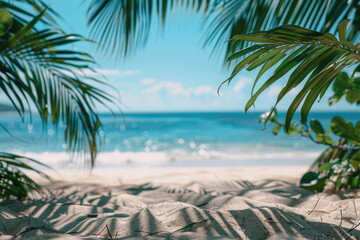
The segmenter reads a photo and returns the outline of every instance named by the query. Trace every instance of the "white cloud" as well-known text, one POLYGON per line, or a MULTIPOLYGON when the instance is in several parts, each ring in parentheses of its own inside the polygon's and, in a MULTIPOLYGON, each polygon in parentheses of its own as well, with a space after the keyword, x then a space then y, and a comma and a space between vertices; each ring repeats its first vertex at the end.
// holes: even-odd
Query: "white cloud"
POLYGON ((78 70, 74 72, 77 73, 82 73, 88 76, 101 76, 99 75, 109 76, 124 77, 128 76, 137 75, 141 73, 141 71, 139 70, 123 70, 121 71, 117 69, 94 69, 94 71, 93 71, 89 69, 86 69, 82 71, 78 70))
POLYGON ((252 82, 251 78, 245 77, 240 77, 236 84, 235 85, 232 90, 235 92, 241 92, 246 86, 247 85, 251 83, 252 82))
POLYGON ((189 90, 185 90, 180 83, 167 81, 163 81, 159 83, 150 88, 145 90, 144 92, 147 93, 156 93, 164 89, 166 91, 172 94, 180 94, 187 95, 191 92, 189 90))
POLYGON ((182 83, 167 81, 163 81, 159 83, 145 90, 144 89, 144 93, 156 93, 163 90, 171 94, 178 95, 188 95, 193 94, 197 96, 209 94, 216 94, 216 90, 212 87, 207 85, 203 85, 196 88, 185 88, 180 84, 182 83))
POLYGON ((216 91, 213 87, 206 85, 202 85, 204 86, 200 86, 195 89, 193 90, 195 91, 193 91, 196 96, 207 94, 211 94, 216 95, 216 91))
POLYGON ((145 78, 143 79, 139 82, 143 85, 148 85, 153 84, 157 81, 153 78, 145 78))

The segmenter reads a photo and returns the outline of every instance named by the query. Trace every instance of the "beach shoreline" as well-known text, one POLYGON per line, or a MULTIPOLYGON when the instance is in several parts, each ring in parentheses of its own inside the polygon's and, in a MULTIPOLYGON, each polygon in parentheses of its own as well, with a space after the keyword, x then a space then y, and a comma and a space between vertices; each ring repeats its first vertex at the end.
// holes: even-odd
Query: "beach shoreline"
MULTIPOLYGON (((246 180, 250 181, 266 179, 276 179, 285 180, 296 184, 309 167, 304 165, 297 166, 224 166, 220 167, 214 166, 208 167, 204 166, 174 167, 158 167, 154 166, 136 167, 97 168, 91 169, 78 168, 72 169, 44 170, 44 172, 56 181, 66 181, 94 183, 109 185, 116 185, 124 183, 128 183, 133 184, 146 182, 159 183, 170 183, 196 181, 216 181, 246 180)), ((47 184, 47 180, 32 172, 27 172, 27 174, 41 184, 47 184)))

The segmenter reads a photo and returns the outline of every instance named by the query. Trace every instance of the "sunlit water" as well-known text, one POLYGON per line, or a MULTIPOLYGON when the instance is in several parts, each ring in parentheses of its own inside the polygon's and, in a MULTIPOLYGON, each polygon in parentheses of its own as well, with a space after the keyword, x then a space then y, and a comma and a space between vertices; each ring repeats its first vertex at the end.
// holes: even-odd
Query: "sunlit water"
MULTIPOLYGON (((96 164, 96 168, 119 167, 159 166, 163 167, 208 166, 238 166, 261 165, 309 165, 325 147, 313 143, 309 140, 297 135, 290 137, 281 132, 275 137, 271 131, 273 125, 269 124, 266 129, 262 131, 263 125, 258 122, 260 113, 244 114, 240 113, 148 113, 146 114, 126 114, 125 122, 120 115, 115 122, 111 115, 101 115, 104 126, 104 131, 100 133, 105 138, 105 142, 96 164)), ((74 161, 65 153, 67 146, 63 141, 62 131, 64 127, 61 123, 58 129, 51 127, 44 129, 42 124, 36 117, 30 122, 22 123, 17 115, 7 114, 1 114, 0 123, 9 130, 10 134, 4 130, 0 129, 0 151, 7 151, 26 155, 40 160, 58 169, 74 167, 74 161)), ((325 123, 324 127, 328 127, 331 119, 334 115, 339 115, 354 123, 360 119, 360 113, 313 113, 311 117, 316 118, 325 123)), ((280 114, 280 118, 284 118, 284 114, 280 114)))

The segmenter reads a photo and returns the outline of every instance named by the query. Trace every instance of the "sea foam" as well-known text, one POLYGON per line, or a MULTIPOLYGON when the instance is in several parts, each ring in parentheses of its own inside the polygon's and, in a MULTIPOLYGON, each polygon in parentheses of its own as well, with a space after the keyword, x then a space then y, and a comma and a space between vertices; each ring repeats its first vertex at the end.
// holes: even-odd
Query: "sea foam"
MULTIPOLYGON (((100 153, 96 159, 95 168, 140 167, 172 167, 183 166, 181 167, 192 166, 251 166, 256 165, 260 166, 283 165, 308 165, 317 158, 320 152, 254 152, 234 153, 215 151, 207 151, 206 153, 188 152, 181 150, 171 150, 173 151, 150 152, 123 152, 117 151, 100 153)), ((86 167, 86 156, 78 156, 70 155, 65 152, 52 152, 36 153, 28 152, 22 154, 28 157, 35 159, 56 169, 65 169, 86 167)))

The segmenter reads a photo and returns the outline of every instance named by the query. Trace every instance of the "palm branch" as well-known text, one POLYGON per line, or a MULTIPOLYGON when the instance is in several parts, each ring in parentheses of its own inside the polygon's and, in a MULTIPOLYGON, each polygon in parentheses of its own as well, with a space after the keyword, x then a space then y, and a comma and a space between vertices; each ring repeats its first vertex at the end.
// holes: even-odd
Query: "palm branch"
MULTIPOLYGON (((39 114, 45 127, 50 122, 56 126, 63 122, 65 139, 69 147, 67 151, 78 153, 93 167, 97 153, 103 141, 99 133, 102 127, 98 114, 95 109, 100 104, 107 108, 114 99, 102 90, 95 86, 107 85, 103 80, 87 77, 85 73, 94 70, 90 67, 94 62, 91 56, 83 52, 71 50, 73 44, 87 40, 78 35, 64 33, 61 29, 53 27, 55 14, 42 0, 23 0, 10 2, 0 0, 0 90, 7 98, 23 120, 29 112, 30 118, 34 113, 39 114), (34 8, 34 14, 20 7, 23 2, 34 8), (37 29, 36 24, 40 22, 45 23, 46 28, 37 29)), ((0 153, 0 198, 7 198, 16 197, 21 200, 27 196, 29 191, 42 189, 39 185, 25 174, 23 170, 30 170, 45 178, 50 179, 47 175, 30 166, 30 164, 44 165, 35 160, 25 157, 8 153, 0 153)))
POLYGON ((46 179, 51 180, 51 178, 47 175, 31 166, 30 167, 30 163, 35 164, 39 166, 47 167, 47 166, 33 159, 22 156, 17 155, 8 153, 0 152, 0 199, 10 199, 14 197, 18 199, 22 200, 28 196, 28 193, 34 190, 39 192, 43 188, 33 180, 25 173, 21 170, 33 171, 41 176, 46 179))
POLYGON ((209 9, 209 4, 213 1, 209 0, 123 0, 92 0, 87 10, 88 24, 91 28, 91 38, 97 40, 101 49, 105 52, 115 54, 119 56, 127 56, 136 48, 143 46, 146 42, 148 37, 151 24, 156 19, 160 24, 164 25, 166 21, 166 17, 174 10, 181 7, 194 10, 198 12, 202 11, 206 13, 209 9))
POLYGON ((34 31, 33 27, 44 15, 47 10, 43 10, 39 15, 16 32, 9 32, 1 38, 0 47, 0 88, 8 98, 23 119, 26 110, 32 106, 41 117, 45 124, 50 121, 57 126, 61 121, 65 123, 65 139, 69 146, 69 151, 85 154, 89 153, 91 166, 93 166, 95 158, 98 152, 98 148, 102 141, 99 135, 101 124, 99 116, 95 110, 97 103, 106 107, 113 99, 106 93, 93 85, 96 84, 105 85, 103 81, 88 77, 84 74, 85 70, 92 70, 90 66, 94 62, 90 55, 82 52, 66 49, 67 46, 85 40, 81 36, 62 33, 61 29, 52 28, 34 31))
POLYGON ((144 46, 147 40, 151 24, 155 20, 161 24, 165 24, 167 15, 183 6, 188 9, 194 9, 199 14, 203 14, 206 27, 204 38, 204 46, 211 45, 218 56, 225 47, 225 59, 234 52, 250 45, 252 43, 241 41, 234 42, 228 41, 236 35, 265 30, 288 24, 297 25, 324 33, 337 31, 332 26, 343 18, 353 18, 349 36, 353 39, 359 36, 360 19, 353 17, 360 11, 356 0, 345 1, 341 0, 320 0, 316 1, 308 0, 304 1, 294 0, 280 0, 276 1, 270 0, 205 0, 201 1, 191 0, 118 0, 93 0, 90 4, 88 10, 88 24, 91 28, 91 37, 98 41, 104 52, 126 56, 135 49, 144 46))
POLYGON ((245 109, 246 111, 250 108, 261 93, 286 74, 291 73, 287 82, 278 95, 275 106, 282 100, 284 96, 301 83, 305 84, 294 98, 287 111, 285 126, 288 131, 291 121, 295 112, 302 103, 301 112, 301 121, 305 123, 309 112, 315 101, 322 97, 335 78, 343 69, 356 65, 360 63, 359 44, 353 45, 346 37, 348 33, 347 30, 348 20, 342 20, 338 26, 339 40, 331 33, 323 34, 319 32, 296 26, 282 26, 271 30, 248 34, 238 35, 233 38, 233 41, 249 41, 257 44, 238 51, 229 57, 229 61, 241 59, 232 72, 231 76, 225 82, 229 83, 241 70, 245 68, 250 71, 262 66, 253 84, 253 90, 254 90, 260 78, 265 72, 272 71, 271 77, 264 82, 259 89, 254 92, 247 103, 245 109))
POLYGON ((208 13, 207 20, 208 22, 205 37, 204 45, 210 45, 214 47, 214 53, 220 54, 224 47, 224 43, 226 43, 225 59, 225 63, 229 63, 226 60, 232 53, 238 50, 251 45, 251 42, 241 41, 227 41, 235 36, 253 32, 268 30, 283 25, 295 25, 322 32, 323 33, 337 31, 333 27, 337 22, 344 18, 353 18, 355 23, 351 25, 350 34, 351 39, 358 37, 360 26, 360 20, 353 17, 359 10, 357 3, 359 1, 352 0, 348 1, 338 0, 319 0, 315 1, 309 0, 302 1, 296 0, 280 0, 276 1, 270 0, 217 0, 208 13))
POLYGON ((56 24, 55 17, 59 18, 60 16, 42 0, 16 0, 8 1, 0 0, 0 9, 7 10, 11 14, 13 23, 12 24, 12 28, 17 30, 24 26, 46 8, 49 9, 43 15, 43 17, 39 21, 48 25, 52 24, 56 24), (28 7, 29 8, 34 11, 29 11, 28 7))

